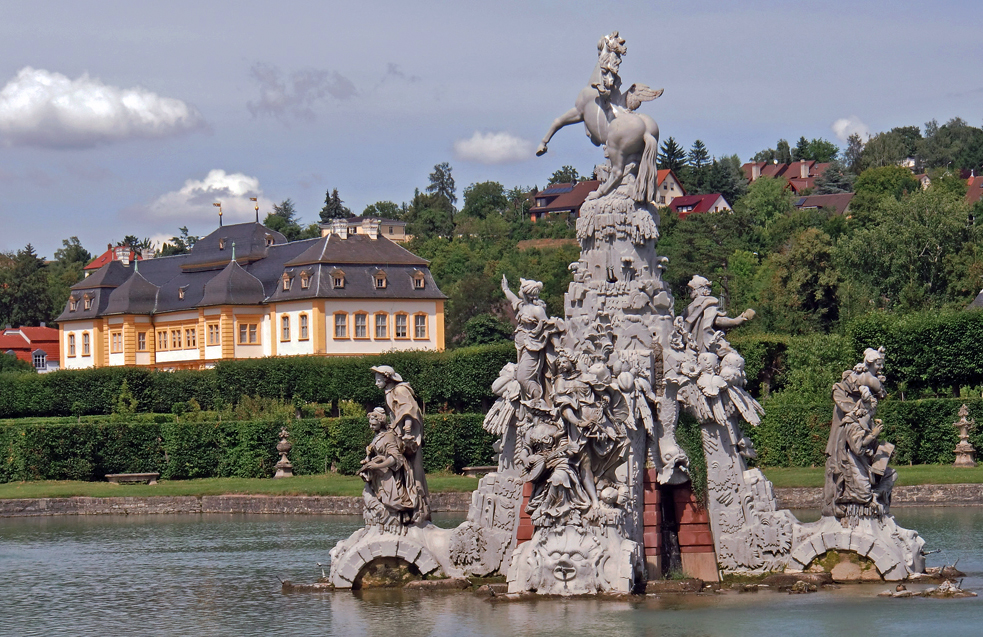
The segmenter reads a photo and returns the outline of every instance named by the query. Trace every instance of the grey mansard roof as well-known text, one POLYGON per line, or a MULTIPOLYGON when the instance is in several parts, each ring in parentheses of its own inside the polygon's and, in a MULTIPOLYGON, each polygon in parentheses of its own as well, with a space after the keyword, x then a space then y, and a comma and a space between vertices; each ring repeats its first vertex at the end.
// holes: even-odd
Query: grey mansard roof
POLYGON ((376 239, 360 234, 342 238, 336 235, 287 243, 283 235, 257 223, 245 223, 222 227, 199 240, 188 254, 142 260, 136 267, 112 261, 72 287, 71 297, 78 300, 77 309, 70 312, 70 301, 56 321, 93 319, 101 316, 125 314, 158 314, 218 305, 250 305, 315 298, 445 299, 429 272, 428 262, 382 236, 376 239), (386 275, 386 288, 375 288, 375 275, 380 272, 386 275), (334 288, 334 274, 340 270, 344 275, 344 288, 334 288), (414 278, 422 277, 424 281, 423 289, 414 288, 414 278), (283 290, 283 274, 291 279, 290 290, 283 290), (307 289, 301 286, 301 273, 310 281, 307 289), (91 310, 83 310, 85 296, 91 300, 91 310), (233 244, 236 260, 232 264, 233 244))

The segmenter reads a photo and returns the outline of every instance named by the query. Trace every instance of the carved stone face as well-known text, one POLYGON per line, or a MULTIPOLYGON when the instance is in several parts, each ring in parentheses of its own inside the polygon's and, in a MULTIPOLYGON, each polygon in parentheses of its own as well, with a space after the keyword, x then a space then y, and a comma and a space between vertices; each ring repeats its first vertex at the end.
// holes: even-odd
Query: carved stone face
POLYGON ((538 590, 541 594, 578 594, 584 592, 595 592, 597 588, 597 563, 600 556, 600 546, 596 538, 574 527, 566 527, 562 533, 550 533, 537 551, 541 566, 541 578, 538 590))
POLYGON ((374 411, 368 413, 368 417, 370 428, 374 431, 380 431, 385 425, 387 420, 385 414, 374 411))
POLYGON ((380 389, 385 389, 388 380, 386 376, 380 373, 375 373, 375 385, 380 389))

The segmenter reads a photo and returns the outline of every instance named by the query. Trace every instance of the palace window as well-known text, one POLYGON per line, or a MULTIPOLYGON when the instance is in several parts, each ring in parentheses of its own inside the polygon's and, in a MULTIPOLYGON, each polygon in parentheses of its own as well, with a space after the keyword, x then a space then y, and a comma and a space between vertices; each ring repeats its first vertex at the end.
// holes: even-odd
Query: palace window
POLYGON ((281 341, 290 341, 290 317, 287 315, 281 315, 281 341))
POLYGON ((197 348, 197 332, 196 328, 190 328, 185 330, 185 339, 186 347, 190 349, 197 348))
POLYGON ((307 314, 299 314, 299 340, 309 340, 309 318, 307 314))
POLYGON ((167 331, 162 330, 162 331, 157 332, 157 351, 168 350, 168 335, 167 331))
POLYGON ((147 332, 138 332, 137 337, 137 351, 147 351, 147 332))
POLYGON ((220 331, 218 323, 209 323, 207 326, 207 345, 220 345, 220 331))
POLYGON ((408 338, 407 325, 407 314, 396 314, 394 318, 394 337, 397 339, 403 339, 408 338))
POLYGON ((68 334, 68 356, 72 357, 76 356, 76 338, 74 334, 68 334))
POLYGON ((339 339, 343 339, 348 338, 347 333, 347 314, 339 313, 334 315, 334 338, 339 339))
POLYGON ((82 356, 90 356, 90 334, 87 332, 83 332, 82 337, 82 356))
POLYGON ((254 323, 239 323, 239 344, 259 344, 258 335, 258 324, 254 323))
POLYGON ((367 333, 367 314, 360 313, 354 315, 354 338, 368 338, 367 333))
POLYGON ((384 313, 375 314, 375 339, 388 339, 388 315, 384 313))
POLYGON ((123 343, 122 332, 115 331, 110 333, 111 353, 119 353, 123 351, 123 343))
POLYGON ((418 314, 414 316, 414 338, 419 339, 424 339, 428 338, 427 329, 427 315, 423 314, 418 314))
POLYGON ((43 369, 46 365, 46 354, 42 352, 37 352, 33 354, 33 366, 37 369, 43 369))
POLYGON ((182 349, 182 334, 180 328, 175 330, 171 330, 171 345, 172 349, 182 349))

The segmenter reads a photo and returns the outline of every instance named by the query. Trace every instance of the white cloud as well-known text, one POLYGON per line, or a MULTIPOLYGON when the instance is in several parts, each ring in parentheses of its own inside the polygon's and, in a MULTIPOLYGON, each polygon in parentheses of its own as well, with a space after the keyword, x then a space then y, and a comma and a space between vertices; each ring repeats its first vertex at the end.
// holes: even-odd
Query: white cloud
POLYGON ((0 90, 0 142, 10 145, 55 148, 84 148, 136 138, 157 138, 173 136, 204 127, 204 122, 198 111, 181 100, 163 97, 139 87, 127 89, 107 85, 85 74, 74 80, 58 73, 25 67, 0 90))
POLYGON ((837 138, 843 142, 846 142, 850 135, 855 133, 859 135, 864 142, 869 138, 869 128, 857 116, 853 115, 847 118, 841 118, 835 121, 831 127, 837 138))
POLYGON ((486 164, 499 164, 520 162, 531 158, 534 154, 535 145, 531 142, 514 136, 506 132, 488 133, 475 132, 470 139, 461 139, 454 142, 454 152, 457 160, 468 161, 486 164))
POLYGON ((218 209, 212 205, 221 201, 224 223, 232 223, 251 221, 255 219, 254 206, 258 203, 260 207, 260 221, 271 211, 273 203, 269 198, 264 197, 258 179, 239 173, 228 173, 220 169, 213 169, 202 180, 188 179, 180 189, 160 196, 147 207, 151 216, 158 218, 212 220, 217 225, 218 209), (249 197, 258 197, 258 202, 249 201, 249 197))

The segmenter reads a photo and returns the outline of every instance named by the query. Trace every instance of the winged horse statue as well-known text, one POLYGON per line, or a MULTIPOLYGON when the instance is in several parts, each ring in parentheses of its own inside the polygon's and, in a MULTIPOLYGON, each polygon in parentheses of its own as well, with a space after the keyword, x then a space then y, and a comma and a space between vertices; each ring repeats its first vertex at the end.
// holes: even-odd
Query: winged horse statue
POLYGON ((659 127, 650 116, 634 112, 643 102, 653 100, 662 95, 663 89, 655 90, 641 84, 634 84, 625 92, 621 92, 621 80, 618 74, 622 56, 626 54, 625 40, 615 31, 598 41, 598 61, 590 78, 589 85, 580 92, 573 108, 554 120, 537 151, 537 156, 546 153, 548 143, 556 132, 567 125, 584 122, 588 136, 596 147, 604 145, 605 157, 609 160, 610 168, 607 177, 592 197, 601 197, 615 190, 621 183, 631 162, 637 165, 637 176, 632 196, 636 201, 645 202, 654 200, 657 188, 656 180, 659 127))

